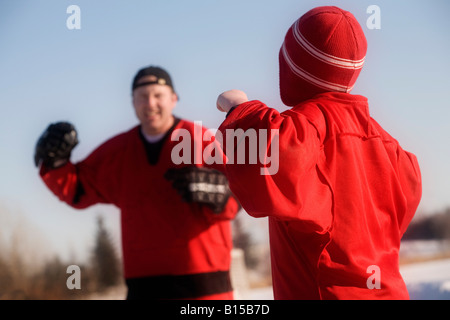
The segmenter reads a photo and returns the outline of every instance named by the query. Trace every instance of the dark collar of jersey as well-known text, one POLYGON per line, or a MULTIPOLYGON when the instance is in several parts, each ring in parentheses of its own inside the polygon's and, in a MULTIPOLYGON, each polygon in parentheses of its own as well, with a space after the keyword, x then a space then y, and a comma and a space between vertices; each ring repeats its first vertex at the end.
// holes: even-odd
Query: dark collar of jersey
POLYGON ((180 119, 176 117, 174 117, 174 123, 172 126, 160 140, 156 142, 152 143, 151 143, 147 141, 142 133, 141 126, 139 126, 139 135, 144 145, 147 157, 148 162, 152 165, 156 165, 159 159, 160 154, 165 141, 166 140, 168 136, 170 136, 172 132, 178 123, 179 123, 180 119))

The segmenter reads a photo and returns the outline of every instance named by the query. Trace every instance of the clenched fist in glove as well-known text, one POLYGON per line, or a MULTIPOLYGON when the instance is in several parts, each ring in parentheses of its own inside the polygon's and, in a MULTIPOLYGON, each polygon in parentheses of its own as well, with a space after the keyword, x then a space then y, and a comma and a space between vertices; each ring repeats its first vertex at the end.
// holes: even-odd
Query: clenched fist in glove
POLYGON ((34 160, 36 167, 41 163, 48 168, 57 168, 62 166, 69 161, 72 150, 78 143, 77 133, 74 126, 67 122, 58 122, 49 125, 47 129, 43 133, 36 144, 34 160))
POLYGON ((243 91, 234 89, 233 90, 229 90, 224 92, 218 96, 217 103, 217 109, 223 112, 229 112, 232 108, 237 106, 243 103, 248 101, 247 95, 243 91))
POLYGON ((216 213, 222 212, 230 196, 231 192, 228 186, 228 181, 225 175, 219 171, 212 169, 191 166, 177 169, 176 168, 170 169, 164 174, 165 178, 172 182, 173 186, 181 196, 184 201, 204 204, 208 206, 216 213))

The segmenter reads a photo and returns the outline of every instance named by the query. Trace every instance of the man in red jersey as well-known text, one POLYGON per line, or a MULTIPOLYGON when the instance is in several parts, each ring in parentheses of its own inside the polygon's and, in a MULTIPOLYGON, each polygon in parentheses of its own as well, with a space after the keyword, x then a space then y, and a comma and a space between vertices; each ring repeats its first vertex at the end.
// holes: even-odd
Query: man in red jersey
MULTIPOLYGON (((218 97, 217 108, 227 113, 227 117, 218 130, 224 136, 228 130, 254 130, 275 132, 265 150, 274 160, 274 152, 278 157, 278 171, 269 175, 257 164, 227 164, 226 171, 231 189, 247 212, 254 217, 269 217, 269 225, 274 293, 275 299, 408 299, 409 295, 399 270, 399 250, 401 238, 417 209, 421 196, 421 175, 416 157, 402 148, 370 115, 367 98, 350 94, 364 62, 367 48, 366 39, 362 29, 352 14, 337 7, 318 7, 309 11, 297 20, 287 32, 279 54, 280 80, 280 92, 283 103, 293 108, 281 113, 256 100, 248 101, 246 94, 239 90, 226 91, 218 97)), ((225 154, 234 153, 226 145, 230 140, 223 139, 225 154)))
MULTIPOLYGON (((210 144, 202 139, 205 128, 191 122, 177 118, 173 114, 178 98, 169 74, 162 68, 151 66, 141 69, 135 76, 132 87, 133 106, 140 124, 127 132, 119 134, 102 144, 84 160, 75 164, 70 161, 71 151, 79 141, 74 126, 66 122, 51 124, 38 140, 35 153, 35 164, 40 167, 40 175, 49 189, 63 201, 75 208, 80 209, 99 203, 109 203, 121 208, 122 240, 124 275, 128 289, 127 299, 233 299, 230 278, 230 252, 232 247, 230 223, 239 209, 238 203, 230 194, 222 163, 206 169, 203 161, 174 162, 172 150, 178 142, 170 136, 179 129, 190 133, 202 150, 210 144), (201 135, 196 137, 195 131, 200 131, 201 135)), ((193 156, 196 150, 189 150, 193 156)))

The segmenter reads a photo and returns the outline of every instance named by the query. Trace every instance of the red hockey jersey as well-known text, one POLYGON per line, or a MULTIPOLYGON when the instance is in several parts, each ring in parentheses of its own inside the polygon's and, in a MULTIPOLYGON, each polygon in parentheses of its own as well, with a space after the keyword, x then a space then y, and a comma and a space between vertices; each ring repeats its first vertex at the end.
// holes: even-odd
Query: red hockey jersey
MULTIPOLYGON (((48 170, 42 166, 40 174, 43 180, 54 194, 61 200, 75 208, 82 209, 97 203, 107 203, 116 205, 121 211, 122 240, 124 275, 126 279, 159 276, 169 277, 160 279, 171 281, 169 276, 201 275, 201 279, 197 278, 188 279, 193 282, 213 282, 211 277, 220 274, 218 287, 222 287, 230 267, 230 253, 232 245, 230 221, 237 213, 239 206, 235 199, 231 197, 222 213, 216 214, 208 207, 194 203, 184 203, 169 181, 162 176, 170 168, 177 167, 172 160, 172 149, 181 142, 167 136, 160 152, 158 161, 153 165, 149 163, 145 146, 140 136, 140 127, 136 127, 113 138, 100 146, 83 161, 77 164, 69 163, 62 167, 54 170, 48 170)), ((195 160, 194 155, 199 146, 200 154, 209 143, 201 138, 207 129, 181 119, 173 130, 181 129, 190 134, 192 160, 191 165, 204 166, 203 159, 195 160)), ((225 167, 219 164, 213 167, 223 172, 225 167)), ((208 293, 223 293, 223 287, 217 290, 208 293)), ((217 298, 232 298, 228 293, 217 298)))
MULTIPOLYGON (((275 299, 408 299, 408 292, 399 270, 399 254, 400 240, 415 212, 421 197, 421 175, 416 157, 402 148, 369 114, 368 103, 366 97, 342 93, 322 93, 282 113, 270 108, 258 101, 247 101, 231 111, 219 129, 225 138, 228 129, 240 129, 271 130, 279 134, 278 146, 273 139, 269 141, 272 163, 278 160, 278 171, 273 174, 262 174, 260 164, 227 164, 226 169, 231 189, 247 212, 254 217, 269 217, 269 225, 274 293, 275 299)), ((223 138, 227 155, 229 151, 226 146, 227 140, 223 138)))

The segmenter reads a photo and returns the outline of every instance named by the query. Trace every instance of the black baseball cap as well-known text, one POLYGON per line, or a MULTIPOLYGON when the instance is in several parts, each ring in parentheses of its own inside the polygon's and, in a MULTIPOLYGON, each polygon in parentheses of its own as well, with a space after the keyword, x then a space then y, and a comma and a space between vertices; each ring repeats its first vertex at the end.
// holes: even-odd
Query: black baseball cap
POLYGON ((132 85, 132 91, 141 86, 149 85, 154 84, 167 85, 171 87, 174 92, 175 90, 171 78, 168 72, 160 67, 154 66, 149 66, 139 70, 135 76, 132 85), (154 79, 140 83, 138 85, 138 81, 142 78, 148 76, 154 76, 154 79))

